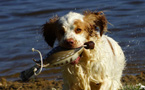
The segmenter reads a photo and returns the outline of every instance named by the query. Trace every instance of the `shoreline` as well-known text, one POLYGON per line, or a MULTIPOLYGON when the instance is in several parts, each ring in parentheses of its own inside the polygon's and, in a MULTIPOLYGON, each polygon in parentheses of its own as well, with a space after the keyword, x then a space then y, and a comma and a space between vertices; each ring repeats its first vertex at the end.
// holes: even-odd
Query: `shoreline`
MULTIPOLYGON (((20 80, 11 81, 7 81, 5 77, 1 77, 0 80, 0 90, 37 90, 35 89, 40 90, 54 90, 54 89, 58 90, 62 90, 63 81, 61 80, 48 80, 44 78, 36 77, 38 78, 33 78, 28 81, 24 82, 20 80)), ((121 80, 123 85, 123 86, 130 85, 136 85, 140 83, 144 85, 145 85, 145 72, 142 72, 138 75, 127 75, 123 76, 121 80)))

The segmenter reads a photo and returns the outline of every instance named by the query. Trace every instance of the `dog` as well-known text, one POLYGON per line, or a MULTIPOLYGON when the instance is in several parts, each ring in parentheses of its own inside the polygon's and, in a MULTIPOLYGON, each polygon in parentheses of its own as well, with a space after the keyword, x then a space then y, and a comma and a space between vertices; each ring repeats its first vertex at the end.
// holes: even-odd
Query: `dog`
POLYGON ((121 88, 122 88, 121 79, 120 81, 125 65, 125 57, 123 52, 121 48, 116 41, 104 34, 107 32, 107 24, 108 22, 103 12, 91 11, 87 10, 89 11, 84 11, 83 13, 71 12, 61 17, 56 16, 52 17, 49 21, 44 24, 42 29, 44 38, 48 45, 52 47, 54 46, 54 42, 57 40, 60 46, 71 49, 80 47, 84 45, 84 43, 88 42, 89 41, 93 41, 95 44, 94 49, 85 49, 85 47, 83 53, 81 56, 80 60, 76 61, 73 65, 69 64, 66 65, 61 67, 64 84, 63 85, 63 90, 117 90, 121 88))

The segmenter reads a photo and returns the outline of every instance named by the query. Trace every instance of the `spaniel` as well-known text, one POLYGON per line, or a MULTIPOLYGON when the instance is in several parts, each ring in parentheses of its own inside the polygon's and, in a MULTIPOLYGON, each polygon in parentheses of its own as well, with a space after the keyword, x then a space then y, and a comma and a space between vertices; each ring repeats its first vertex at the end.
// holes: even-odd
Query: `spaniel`
POLYGON ((107 20, 103 12, 84 11, 83 14, 78 13, 74 12, 70 12, 67 14, 61 17, 56 16, 52 18, 47 22, 43 25, 43 35, 45 40, 49 46, 53 47, 55 40, 58 40, 59 45, 66 48, 77 48, 83 46, 85 42, 92 41, 95 43, 94 49, 86 49, 84 48, 83 54, 82 54, 80 59, 73 64, 68 64, 64 66, 61 67, 64 82, 63 86, 63 90, 116 90, 121 89, 122 85, 120 80, 125 66, 125 57, 123 52, 121 48, 116 41, 104 34, 107 30, 107 20))

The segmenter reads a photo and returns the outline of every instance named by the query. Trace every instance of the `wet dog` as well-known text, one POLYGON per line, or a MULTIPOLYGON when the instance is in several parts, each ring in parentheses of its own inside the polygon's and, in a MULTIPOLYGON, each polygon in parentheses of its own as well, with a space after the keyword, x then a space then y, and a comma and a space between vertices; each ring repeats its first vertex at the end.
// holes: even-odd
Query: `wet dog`
POLYGON ((103 12, 101 12, 84 11, 84 13, 82 14, 74 12, 70 12, 67 14, 61 17, 56 16, 52 18, 48 22, 43 25, 43 35, 46 42, 52 47, 56 39, 58 40, 60 46, 67 48, 77 48, 83 46, 85 42, 92 41, 96 44, 95 45, 94 49, 84 49, 83 53, 78 61, 74 64, 73 65, 69 64, 66 65, 62 67, 61 66, 64 83, 63 89, 66 90, 116 90, 121 89, 122 85, 120 80, 122 75, 122 72, 125 66, 125 59, 124 54, 121 48, 116 41, 104 34, 107 30, 107 20, 103 12))

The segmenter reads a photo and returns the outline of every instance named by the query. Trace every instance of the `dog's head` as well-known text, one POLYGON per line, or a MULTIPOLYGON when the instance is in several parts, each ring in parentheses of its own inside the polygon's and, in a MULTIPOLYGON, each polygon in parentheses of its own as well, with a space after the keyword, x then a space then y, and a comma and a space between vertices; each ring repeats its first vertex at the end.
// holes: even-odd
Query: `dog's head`
POLYGON ((85 11, 84 14, 74 13, 76 12, 70 12, 67 14, 59 18, 58 16, 54 17, 47 22, 43 26, 43 35, 45 39, 45 40, 52 48, 56 38, 59 42, 60 46, 67 48, 77 48, 83 46, 85 42, 89 41, 90 37, 92 37, 96 35, 96 30, 99 30, 96 28, 99 28, 100 32, 100 36, 102 36, 103 32, 106 31, 107 31, 107 21, 104 14, 101 12, 97 12, 85 11))

